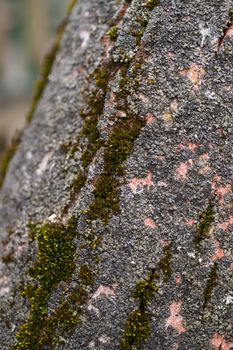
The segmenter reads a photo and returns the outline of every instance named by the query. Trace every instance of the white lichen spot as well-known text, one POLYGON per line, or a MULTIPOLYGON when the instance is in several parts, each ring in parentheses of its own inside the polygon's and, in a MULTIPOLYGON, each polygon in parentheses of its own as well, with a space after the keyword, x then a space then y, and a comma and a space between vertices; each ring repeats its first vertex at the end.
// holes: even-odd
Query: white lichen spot
POLYGON ((108 337, 104 335, 102 335, 102 336, 97 339, 101 342, 101 343, 106 344, 110 343, 110 339, 111 341, 110 337, 108 337))
POLYGON ((230 304, 232 304, 233 302, 233 292, 230 293, 230 294, 226 296, 224 300, 227 305, 230 304))
POLYGON ((56 222, 57 217, 56 214, 52 214, 52 215, 48 217, 48 221, 52 222, 52 223, 56 222))
POLYGON ((10 289, 9 285, 10 281, 9 277, 3 276, 5 277, 0 278, 0 296, 6 296, 4 295, 9 294, 10 290, 10 289))
POLYGON ((207 39, 207 38, 211 38, 211 28, 210 28, 204 24, 199 24, 199 28, 201 36, 201 47, 203 47, 207 39))
POLYGON ((86 46, 89 40, 90 36, 90 32, 86 31, 87 30, 83 30, 79 32, 79 35, 82 40, 81 48, 87 47, 86 46))
POLYGON ((96 342, 92 341, 88 344, 88 348, 94 350, 96 349, 95 344, 95 343, 96 342))
POLYGON ((51 158, 53 153, 51 152, 50 152, 46 154, 43 158, 38 167, 36 171, 36 173, 38 176, 42 176, 42 175, 45 171, 47 167, 48 163, 51 158))
POLYGON ((94 306, 93 306, 90 302, 87 307, 88 311, 92 312, 92 311, 99 317, 100 316, 100 312, 98 308, 94 306))

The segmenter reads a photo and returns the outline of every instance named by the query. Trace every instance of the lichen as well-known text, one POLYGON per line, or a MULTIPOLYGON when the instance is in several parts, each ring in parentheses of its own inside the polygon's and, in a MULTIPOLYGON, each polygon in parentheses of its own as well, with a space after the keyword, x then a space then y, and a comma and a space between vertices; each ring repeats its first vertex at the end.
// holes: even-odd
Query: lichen
POLYGON ((204 310, 207 306, 210 300, 214 289, 217 285, 218 279, 218 266, 217 262, 215 262, 211 269, 208 279, 206 287, 203 294, 204 300, 203 308, 204 310))
POLYGON ((207 207, 201 215, 200 217, 200 221, 198 225, 196 234, 194 238, 194 243, 197 250, 199 250, 200 245, 203 240, 207 237, 214 219, 213 203, 211 202, 210 202, 207 207))
POLYGON ((19 133, 17 133, 13 138, 10 145, 8 146, 0 158, 0 188, 2 187, 4 180, 5 177, 11 161, 14 155, 17 150, 21 140, 21 137, 19 133))
POLYGON ((120 344, 120 350, 131 350, 140 349, 143 343, 147 341, 151 334, 151 323, 152 315, 148 310, 147 312, 147 307, 154 297, 158 289, 155 283, 155 279, 159 278, 159 275, 153 270, 148 273, 148 274, 145 280, 139 281, 136 286, 133 295, 134 299, 138 302, 139 305, 137 309, 132 312, 127 319, 125 327, 120 344))

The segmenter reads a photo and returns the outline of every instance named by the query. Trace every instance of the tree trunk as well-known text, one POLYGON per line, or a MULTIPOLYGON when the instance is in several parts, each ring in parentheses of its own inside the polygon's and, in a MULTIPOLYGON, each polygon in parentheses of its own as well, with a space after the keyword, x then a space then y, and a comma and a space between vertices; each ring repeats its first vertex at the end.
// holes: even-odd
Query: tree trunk
POLYGON ((0 214, 2 254, 0 292, 2 300, 0 341, 2 350, 88 349, 207 350, 230 350, 233 346, 232 242, 233 209, 232 182, 232 77, 231 73, 233 36, 232 15, 233 1, 166 0, 122 1, 80 0, 73 10, 45 90, 30 124, 26 129, 21 143, 12 161, 1 192, 0 214))

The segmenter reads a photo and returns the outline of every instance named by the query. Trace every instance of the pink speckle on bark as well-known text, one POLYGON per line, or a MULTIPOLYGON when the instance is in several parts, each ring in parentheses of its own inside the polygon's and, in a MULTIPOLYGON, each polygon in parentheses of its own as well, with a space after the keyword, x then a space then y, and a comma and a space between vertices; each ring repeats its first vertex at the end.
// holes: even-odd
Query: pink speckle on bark
POLYGON ((180 285, 182 281, 182 277, 179 275, 180 276, 176 276, 175 280, 177 285, 180 285))
POLYGON ((141 192, 142 191, 144 186, 147 187, 148 191, 150 188, 150 187, 154 186, 154 184, 152 178, 152 173, 149 171, 147 176, 144 178, 134 178, 130 181, 129 186, 131 189, 133 193, 141 192))
POLYGON ((197 91, 201 84, 204 76, 205 75, 205 71, 203 67, 201 65, 193 64, 192 64, 190 68, 182 70, 180 73, 182 76, 186 77, 191 81, 194 86, 194 90, 197 91))
POLYGON ((214 255, 212 256, 211 260, 214 261, 219 260, 225 257, 225 254, 223 249, 222 249, 218 240, 215 240, 216 247, 216 251, 214 255))
POLYGON ((176 178, 179 180, 183 180, 187 178, 187 174, 189 169, 191 168, 193 164, 193 160, 191 159, 188 160, 188 161, 181 163, 179 167, 176 170, 176 178))
POLYGON ((186 332, 186 330, 184 326, 183 325, 183 318, 180 314, 182 303, 181 301, 177 302, 173 302, 170 306, 170 315, 168 319, 166 321, 166 328, 171 327, 175 329, 175 330, 179 332, 179 334, 186 332))
POLYGON ((154 157, 156 160, 163 161, 165 160, 165 157, 161 155, 157 155, 154 157))
POLYGON ((208 153, 203 153, 203 154, 199 156, 199 160, 202 161, 208 161, 209 159, 210 158, 208 153))
POLYGON ((116 290, 118 285, 114 284, 110 286, 106 286, 100 285, 92 297, 92 301, 94 299, 96 299, 102 296, 107 298, 116 296, 115 295, 116 290))
POLYGON ((233 347, 233 342, 228 342, 226 341, 224 336, 217 333, 216 332, 211 340, 211 343, 213 347, 213 350, 231 350, 233 347))
POLYGON ((203 175, 204 174, 208 173, 213 169, 208 165, 201 167, 198 172, 198 173, 203 175))
POLYGON ((223 230, 227 230, 229 226, 229 225, 233 225, 233 216, 231 215, 227 221, 219 224, 218 227, 223 230))
POLYGON ((230 37, 232 37, 233 35, 233 25, 231 25, 228 29, 226 33, 225 38, 230 37))
POLYGON ((187 225, 190 226, 194 226, 195 224, 195 220, 193 219, 187 219, 186 222, 187 225))
POLYGON ((194 143, 189 143, 188 145, 188 149, 195 153, 198 147, 198 145, 194 143))
POLYGON ((226 195, 231 192, 231 190, 232 186, 229 184, 225 186, 221 186, 217 188, 216 193, 217 196, 220 197, 220 202, 219 200, 220 205, 224 205, 225 204, 225 200, 224 199, 225 195, 226 195))
POLYGON ((146 123, 148 124, 152 124, 156 119, 154 115, 150 113, 149 112, 146 116, 146 123))
POLYGON ((146 227, 151 227, 149 228, 155 229, 157 226, 153 220, 154 219, 148 218, 147 217, 144 221, 144 223, 146 227))

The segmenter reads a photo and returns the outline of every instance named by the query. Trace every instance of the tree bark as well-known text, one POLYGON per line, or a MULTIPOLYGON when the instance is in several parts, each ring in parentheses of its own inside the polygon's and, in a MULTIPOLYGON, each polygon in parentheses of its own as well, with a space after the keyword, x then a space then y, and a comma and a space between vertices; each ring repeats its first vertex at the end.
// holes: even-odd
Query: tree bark
POLYGON ((197 350, 201 349, 228 350, 233 349, 232 274, 233 219, 232 208, 232 77, 231 72, 233 35, 232 16, 233 2, 229 0, 186 1, 150 0, 117 1, 80 0, 73 10, 45 90, 30 124, 25 130, 22 141, 12 161, 1 192, 0 212, 2 257, 0 282, 1 306, 0 341, 2 350, 18 349, 98 349, 197 350))

